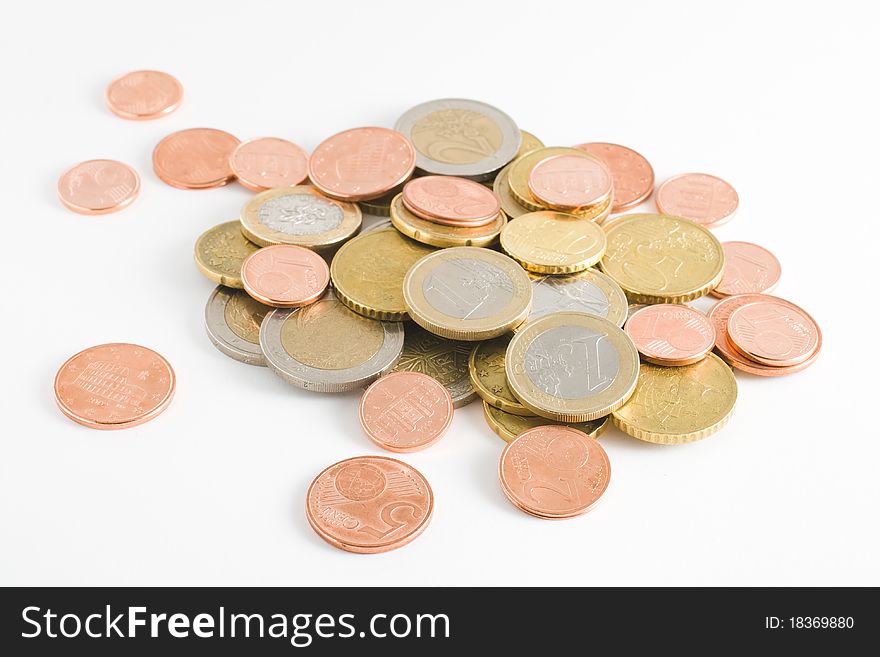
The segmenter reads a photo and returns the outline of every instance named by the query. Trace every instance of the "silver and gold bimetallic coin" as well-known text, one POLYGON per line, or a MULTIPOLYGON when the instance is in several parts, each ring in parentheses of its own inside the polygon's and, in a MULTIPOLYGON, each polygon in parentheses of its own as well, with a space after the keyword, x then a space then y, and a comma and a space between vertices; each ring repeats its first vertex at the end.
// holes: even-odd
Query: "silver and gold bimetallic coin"
POLYGON ((683 218, 653 214, 631 214, 618 217, 606 227, 607 246, 600 268, 615 280, 626 293, 629 300, 638 303, 683 303, 708 294, 722 279, 724 267, 724 256, 720 241, 707 229, 683 218))
POLYGON ((627 402, 635 388, 639 372, 639 357, 635 346, 623 330, 608 320, 582 313, 558 312, 532 321, 517 331, 507 350, 505 364, 506 375, 512 391, 522 404, 538 415, 567 422, 582 422, 607 415, 627 402))
POLYGON ((194 252, 195 261, 200 271, 212 282, 232 288, 242 289, 241 266, 243 261, 260 247, 248 240, 242 233, 240 221, 228 221, 213 227, 202 233, 195 243, 194 252))
POLYGON ((516 157, 522 142, 521 132, 513 120, 505 113, 487 104, 478 101, 463 99, 441 99, 426 102, 411 108, 400 117, 395 125, 395 129, 407 136, 416 148, 416 167, 426 173, 464 177, 479 181, 492 178, 501 168, 516 157))
POLYGON ((610 423, 610 416, 584 422, 561 422, 538 416, 524 416, 512 414, 499 409, 484 401, 483 406, 484 416, 490 428, 502 439, 509 442, 525 431, 539 426, 556 425, 568 426, 583 432, 595 439, 601 435, 610 423))
POLYGON ((211 294, 205 308, 206 330, 209 338, 216 348, 226 355, 241 362, 253 365, 265 366, 266 362, 259 341, 260 328, 263 318, 273 309, 256 301, 242 290, 231 289, 219 285, 211 294))
POLYGON ((512 336, 507 334, 492 339, 477 343, 473 348, 469 356, 468 365, 470 379, 474 388, 479 396, 487 403, 510 414, 525 416, 535 415, 532 411, 521 404, 510 389, 505 372, 505 356, 507 348, 512 336))
POLYGON ((613 412, 612 421, 620 429, 629 435, 644 441, 663 444, 679 444, 702 439, 718 431, 730 420, 737 397, 737 385, 732 369, 714 354, 709 354, 705 359, 687 366, 671 367, 642 363, 635 392, 628 402, 613 412))
POLYGON ((248 239, 262 246, 281 244, 291 244, 322 252, 330 251, 353 236, 360 230, 362 219, 361 211, 356 204, 327 198, 310 186, 298 186, 274 188, 256 195, 244 205, 241 215, 241 230, 248 239))
POLYGON ((468 360, 473 343, 450 340, 433 334, 413 323, 408 323, 405 327, 405 334, 403 351, 398 362, 392 371, 397 372, 408 371, 421 373, 432 377, 441 383, 449 392, 455 408, 464 406, 476 399, 477 395, 471 382, 468 370, 468 360))
POLYGON ((330 275, 337 298, 352 310, 372 319, 391 321, 401 321, 407 317, 403 294, 403 280, 410 267, 417 261, 436 250, 401 235, 394 227, 381 230, 368 231, 345 243, 334 256, 330 268, 330 275))
POLYGON ((269 367, 288 382, 303 389, 324 392, 339 392, 360 388, 392 369, 397 362, 403 349, 404 331, 401 322, 382 322, 366 318, 352 311, 337 300, 334 294, 328 291, 322 299, 308 306, 294 309, 275 309, 264 318, 260 331, 260 345, 269 367))
POLYGON ((424 257, 413 265, 405 276, 403 288, 405 304, 410 317, 424 328, 435 334, 452 339, 472 341, 489 339, 507 332, 524 321, 530 311, 532 296, 531 283, 525 272, 515 261, 496 251, 472 247, 458 247, 441 250, 424 257))
POLYGON ((455 226, 442 224, 424 219, 414 214, 404 205, 401 193, 392 201, 391 212, 391 221, 394 227, 406 236, 424 244, 444 248, 463 246, 472 246, 477 247, 488 246, 494 242, 506 224, 507 219, 503 211, 499 211, 494 221, 483 226, 473 227, 455 226))
POLYGON ((533 297, 532 309, 528 321, 556 312, 567 311, 588 313, 607 319, 618 326, 622 326, 627 318, 628 306, 625 294, 618 284, 610 277, 594 269, 588 269, 578 273, 560 276, 531 274, 533 297))
POLYGON ((606 247, 606 237, 603 229, 594 223, 566 213, 551 211, 538 211, 523 215, 508 223, 501 232, 500 243, 503 250, 527 270, 531 272, 549 274, 567 274, 582 271, 596 264, 604 254, 606 247))

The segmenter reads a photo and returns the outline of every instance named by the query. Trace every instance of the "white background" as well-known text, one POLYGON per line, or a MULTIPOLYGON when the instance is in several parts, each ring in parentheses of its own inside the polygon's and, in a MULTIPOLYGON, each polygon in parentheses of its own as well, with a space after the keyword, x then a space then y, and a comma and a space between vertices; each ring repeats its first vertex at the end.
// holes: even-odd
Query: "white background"
POLYGON ((3 405, 0 462, 0 584, 152 585, 514 584, 880 584, 878 561, 878 409, 876 380, 878 229, 877 36, 877 15, 869 3, 718 3, 398 2, 152 2, 23 3, 7 9, 0 49, 4 95, 0 109, 5 288, 0 365, 3 405), (477 402, 457 412, 450 434, 428 450, 404 457, 432 482, 436 513, 425 535, 401 550, 377 556, 351 555, 325 544, 310 530, 303 513, 305 490, 314 475, 335 460, 379 451, 360 433, 356 394, 313 395, 287 385, 270 371, 237 363, 218 352, 204 335, 203 306, 213 286, 192 263, 192 243, 203 230, 234 217, 250 193, 236 185, 209 191, 180 191, 162 184, 151 170, 151 150, 163 136, 178 129, 209 125, 246 139, 268 135, 289 138, 311 151, 325 136, 353 126, 392 125, 399 114, 420 101, 450 96, 471 97, 497 105, 550 146, 608 140, 635 147, 653 162, 658 180, 689 170, 718 174, 735 184, 742 200, 738 217, 715 232, 721 240, 753 240, 773 250, 784 266, 777 294, 803 305, 825 332, 823 354, 812 368, 788 378, 764 379, 738 374, 739 401, 731 423, 721 433, 693 445, 665 447, 641 443, 610 428, 602 440, 612 462, 612 483, 600 505, 584 517, 562 522, 540 521, 515 510, 499 490, 496 467, 503 444, 486 426, 477 402), (166 355, 178 373, 177 397, 165 414, 141 427, 119 432, 96 432, 71 423, 53 406, 52 379, 59 364, 82 348, 109 341, 139 342, 166 355), (94 218, 71 214, 56 200, 55 183, 66 167, 93 157, 129 162, 142 174, 142 197, 121 213, 94 218), (138 123, 117 118, 103 106, 103 87, 117 75, 138 68, 164 69, 181 79, 187 97, 178 112, 157 121, 138 123))

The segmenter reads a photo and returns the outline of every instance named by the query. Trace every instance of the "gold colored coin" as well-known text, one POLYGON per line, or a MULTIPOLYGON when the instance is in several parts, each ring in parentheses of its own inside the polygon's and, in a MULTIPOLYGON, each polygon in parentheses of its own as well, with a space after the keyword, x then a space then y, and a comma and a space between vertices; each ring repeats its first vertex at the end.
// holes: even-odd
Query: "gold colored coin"
POLYGON ((524 270, 513 260, 493 250, 471 247, 455 247, 441 250, 426 256, 414 264, 406 274, 403 287, 405 304, 410 317, 425 329, 443 337, 468 341, 489 339, 506 333, 525 319, 531 306, 532 294, 530 281, 524 270))
POLYGON ((607 247, 600 268, 618 282, 632 303, 682 303, 704 296, 718 284, 723 276, 724 258, 721 244, 709 230, 690 221, 672 216, 652 214, 630 214, 617 218, 606 227, 607 247))
POLYGON ((243 261, 260 247, 245 238, 241 231, 239 221, 229 221, 218 225, 204 232, 196 241, 194 251, 195 261, 200 271, 212 282, 232 288, 243 289, 241 274, 241 266, 243 261))
POLYGON ((401 189, 399 186, 387 194, 377 198, 364 201, 359 201, 358 204, 363 213, 381 217, 390 217, 390 208, 392 200, 400 193, 401 189))
POLYGON ((521 143, 519 151, 514 159, 518 159, 520 157, 533 151, 544 147, 544 144, 535 136, 533 134, 523 130, 520 130, 521 134, 521 143))
POLYGON ((508 413, 521 416, 534 416, 533 412, 523 406, 510 390, 505 373, 505 353, 512 336, 504 335, 477 344, 470 353, 468 364, 470 380, 478 395, 487 403, 508 413))
POLYGON ((556 274, 575 273, 586 269, 597 263, 605 252, 606 238, 604 231, 594 223, 566 213, 551 211, 540 211, 526 214, 508 223, 502 231, 500 241, 503 250, 527 270, 535 273, 556 274))
POLYGON ((511 162, 500 170, 493 182, 492 189, 499 198, 501 203, 502 210, 509 216, 511 220, 532 211, 519 203, 510 190, 509 183, 509 171, 514 162, 511 162))
POLYGON ((507 219, 503 211, 499 212, 495 220, 487 225, 476 227, 461 227, 445 225, 422 219, 411 212, 404 206, 401 193, 393 201, 391 207, 391 221, 395 228, 408 237, 422 243, 443 248, 463 246, 472 246, 476 247, 487 246, 493 243, 507 223, 507 219))
POLYGON ((421 258, 436 250, 405 237, 392 227, 363 233, 344 244, 333 257, 330 268, 330 276, 338 299, 352 310, 369 318, 390 321, 401 321, 407 317, 403 294, 403 280, 410 267, 421 258))
POLYGON ((392 371, 397 372, 403 371, 418 372, 432 377, 441 383, 450 393, 455 408, 459 408, 473 401, 477 396, 468 372, 468 361, 472 347, 472 343, 450 340, 434 335, 414 323, 406 324, 403 351, 397 364, 392 371))
POLYGON ((602 434, 609 424, 610 416, 603 417, 585 422, 560 422, 537 416, 525 417, 508 413, 497 408, 484 401, 483 406, 484 416, 490 428, 502 439, 509 442, 525 431, 539 426, 554 425, 568 426, 583 432, 592 438, 596 439, 602 434))
MULTIPOLYGON (((567 155, 577 157, 586 156, 587 159, 598 159, 578 149, 563 147, 543 147, 528 153, 514 161, 508 173, 508 184, 511 193, 518 203, 532 211, 549 210, 553 209, 541 204, 532 196, 528 186, 529 173, 540 162, 549 157, 559 155, 567 155)), ((600 213, 599 208, 604 209, 608 202, 613 200, 613 193, 586 208, 581 209, 572 213, 592 220, 600 213)))
POLYGON ((241 215, 241 230, 248 239, 262 246, 281 244, 292 244, 320 251, 329 251, 343 243, 357 233, 361 227, 362 217, 360 208, 355 204, 327 198, 310 186, 298 186, 273 188, 256 195, 244 205, 241 215))
POLYGON ((622 327, 627 317, 628 307, 625 294, 618 284, 610 277, 594 269, 589 269, 585 271, 563 276, 537 275, 532 273, 533 303, 529 321, 560 311, 581 312, 598 316, 607 319, 616 325, 622 327))
POLYGON ((645 363, 641 364, 638 384, 634 394, 626 404, 613 412, 612 421, 616 426, 629 435, 644 441, 663 444, 679 444, 699 440, 717 432, 729 421, 737 399, 737 384, 732 371, 717 355, 711 354, 695 364, 679 367, 666 367, 645 363))
POLYGON ((567 422, 581 422, 605 416, 624 404, 634 392, 639 372, 639 357, 632 340, 618 326, 603 318, 576 312, 558 312, 532 321, 518 331, 510 343, 505 358, 505 370, 510 388, 522 404, 538 415, 567 422))

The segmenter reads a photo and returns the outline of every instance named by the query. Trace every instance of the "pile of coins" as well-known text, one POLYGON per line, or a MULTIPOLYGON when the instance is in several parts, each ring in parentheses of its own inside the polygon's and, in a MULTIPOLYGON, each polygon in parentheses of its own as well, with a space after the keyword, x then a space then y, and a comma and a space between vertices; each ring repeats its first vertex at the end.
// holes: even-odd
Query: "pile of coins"
MULTIPOLYGON (((625 146, 599 142, 548 148, 495 107, 474 100, 446 99, 423 103, 404 113, 393 128, 356 128, 328 137, 310 156, 286 139, 264 138, 245 143, 222 131, 203 128, 172 133, 157 145, 152 158, 156 176, 175 187, 197 190, 238 181, 256 194, 245 203, 237 220, 218 224, 195 240, 195 259, 200 271, 217 284, 204 313, 209 339, 222 353, 244 363, 265 366, 299 389, 323 392, 363 389, 358 417, 369 442, 397 454, 428 448, 447 434, 455 409, 481 398, 487 424, 506 443, 498 461, 501 491, 518 509, 540 518, 567 519, 590 510, 608 487, 611 463, 597 439, 610 423, 635 439, 674 445, 705 438, 729 422, 738 393, 732 367, 751 374, 777 376, 802 370, 817 359, 822 337, 816 322, 798 306, 769 294, 780 279, 780 264, 767 249, 745 242, 720 243, 709 229, 732 219, 738 206, 737 193, 725 180, 702 173, 681 174, 658 186, 655 213, 617 214, 647 201, 654 189, 654 171, 644 156, 625 146), (686 304, 708 294, 722 298, 707 315, 686 304), (363 231, 364 214, 378 218, 363 231)), ((360 456, 330 466, 317 476, 307 492, 306 513, 311 527, 330 544, 356 553, 380 552, 402 546, 421 534, 431 519, 435 497, 426 478, 410 466, 389 457, 360 456)), ((104 345, 79 354, 63 365, 56 381, 56 401, 70 418, 93 427, 117 428, 148 420, 166 407, 173 393, 173 371, 157 353, 134 345, 104 345)), ((138 174, 93 161, 63 175, 58 187, 64 204, 76 211, 103 212, 131 203, 138 174)), ((112 83, 107 100, 117 115, 152 119, 174 109, 181 90, 157 72, 138 72, 112 83)))

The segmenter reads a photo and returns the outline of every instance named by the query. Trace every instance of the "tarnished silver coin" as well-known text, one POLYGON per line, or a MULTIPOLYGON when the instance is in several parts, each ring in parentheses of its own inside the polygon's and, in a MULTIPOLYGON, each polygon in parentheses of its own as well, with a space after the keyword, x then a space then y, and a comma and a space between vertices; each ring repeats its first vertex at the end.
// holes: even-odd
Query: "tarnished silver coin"
POLYGON ((627 300, 623 291, 617 283, 607 275, 592 269, 574 274, 559 276, 530 275, 532 282, 533 301, 529 321, 555 312, 566 311, 583 312, 607 319, 618 326, 622 326, 627 317, 627 300))
POLYGON ((393 371, 412 371, 429 375, 444 385, 450 394, 455 408, 459 408, 475 400, 477 395, 468 372, 468 359, 473 347, 472 343, 446 339, 433 334, 414 323, 406 324, 403 352, 393 371))
POLYGON ((395 129, 410 138, 416 150, 416 167, 430 174, 451 175, 478 180, 489 180, 503 167, 515 158, 520 147, 522 138, 521 132, 514 121, 507 114, 492 106, 478 101, 463 99, 440 99, 423 103, 412 108, 403 114, 395 125, 395 129))
POLYGON ((259 342, 260 328, 263 318, 273 309, 256 301, 243 290, 233 289, 218 285, 211 294, 205 308, 206 331, 210 340, 221 352, 234 359, 252 365, 265 366, 266 364, 259 342))
POLYGON ((340 392, 360 388, 392 369, 400 357, 404 341, 404 329, 400 322, 382 322, 366 318, 350 310, 329 290, 322 299, 308 306, 294 309, 275 309, 265 317, 260 332, 260 344, 269 367, 288 382, 303 389, 324 392, 340 392))

